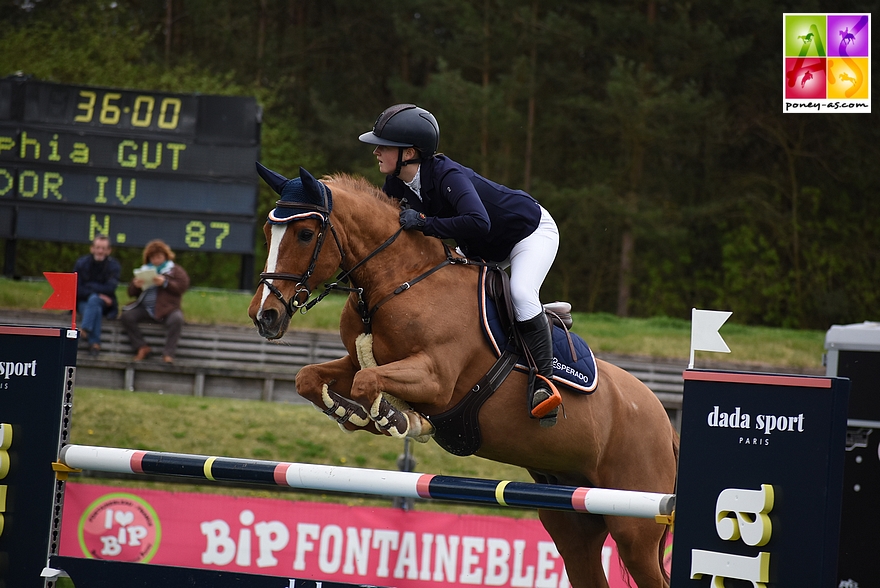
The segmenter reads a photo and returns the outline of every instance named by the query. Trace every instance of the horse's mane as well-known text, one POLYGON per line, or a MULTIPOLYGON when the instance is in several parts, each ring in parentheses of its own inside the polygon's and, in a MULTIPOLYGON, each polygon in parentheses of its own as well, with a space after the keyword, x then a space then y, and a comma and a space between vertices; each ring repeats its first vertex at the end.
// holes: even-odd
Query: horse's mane
POLYGON ((380 189, 362 176, 354 176, 343 173, 336 173, 322 179, 332 186, 338 186, 344 190, 360 194, 363 193, 371 196, 383 204, 388 206, 396 211, 400 206, 395 200, 388 196, 380 189))

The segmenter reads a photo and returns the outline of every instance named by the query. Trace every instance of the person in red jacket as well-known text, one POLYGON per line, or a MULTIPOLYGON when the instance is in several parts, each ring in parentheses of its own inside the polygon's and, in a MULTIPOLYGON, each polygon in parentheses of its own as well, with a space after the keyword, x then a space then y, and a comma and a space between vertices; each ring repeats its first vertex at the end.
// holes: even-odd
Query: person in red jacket
POLYGON ((189 276, 181 266, 174 263, 175 255, 169 246, 159 239, 148 242, 143 251, 144 265, 135 270, 135 277, 128 286, 128 294, 138 299, 123 308, 120 320, 136 353, 133 361, 141 361, 150 356, 152 350, 147 344, 138 325, 139 322, 151 322, 164 324, 166 329, 166 339, 163 352, 163 360, 167 363, 173 363, 184 322, 184 316, 181 307, 182 297, 190 284, 189 276), (150 277, 145 281, 145 275, 150 277))

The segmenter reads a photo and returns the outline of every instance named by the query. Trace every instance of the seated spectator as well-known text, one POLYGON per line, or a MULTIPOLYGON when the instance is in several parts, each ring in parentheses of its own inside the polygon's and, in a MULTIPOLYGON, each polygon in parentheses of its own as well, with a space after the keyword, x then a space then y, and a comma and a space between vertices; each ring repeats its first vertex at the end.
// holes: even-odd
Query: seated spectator
POLYGON ((98 356, 100 349, 102 322, 103 317, 111 319, 118 315, 118 305, 116 294, 121 268, 119 262, 110 255, 112 251, 109 237, 99 234, 94 237, 89 254, 81 257, 76 262, 73 270, 77 275, 77 311, 80 317, 80 326, 83 336, 87 340, 90 355, 98 356))
POLYGON ((163 352, 163 362, 173 363, 184 322, 184 316, 181 308, 182 296, 189 286, 190 280, 185 270, 174 262, 175 255, 168 245, 160 240, 153 240, 146 245, 143 252, 144 265, 135 270, 135 276, 127 288, 130 296, 138 296, 136 301, 124 307, 120 320, 128 335, 131 344, 136 353, 133 361, 141 361, 150 356, 152 350, 147 344, 138 325, 139 322, 152 322, 166 325, 166 339, 163 352), (152 276, 147 281, 142 277, 144 273, 152 276))

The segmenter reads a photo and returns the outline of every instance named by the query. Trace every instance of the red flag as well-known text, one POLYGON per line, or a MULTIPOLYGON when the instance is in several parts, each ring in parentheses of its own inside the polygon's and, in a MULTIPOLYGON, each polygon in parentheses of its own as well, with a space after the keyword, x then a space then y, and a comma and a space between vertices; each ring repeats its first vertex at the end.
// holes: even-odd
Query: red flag
POLYGON ((75 329, 77 280, 77 273, 44 272, 44 275, 53 289, 53 293, 41 308, 48 309, 72 310, 72 329, 75 329))

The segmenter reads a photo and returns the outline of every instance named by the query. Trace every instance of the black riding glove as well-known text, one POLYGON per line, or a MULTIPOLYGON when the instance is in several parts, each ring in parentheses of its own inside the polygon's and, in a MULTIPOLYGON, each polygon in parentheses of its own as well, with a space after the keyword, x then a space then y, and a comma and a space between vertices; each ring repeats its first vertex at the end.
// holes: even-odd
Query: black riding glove
POLYGON ((426 216, 422 213, 419 212, 414 209, 405 209, 400 212, 400 224, 404 230, 411 230, 413 229, 423 231, 426 221, 426 216))

